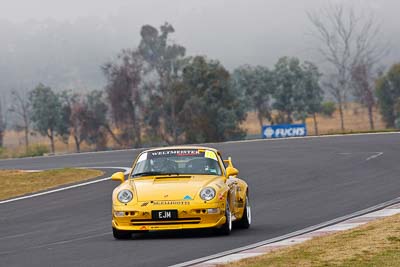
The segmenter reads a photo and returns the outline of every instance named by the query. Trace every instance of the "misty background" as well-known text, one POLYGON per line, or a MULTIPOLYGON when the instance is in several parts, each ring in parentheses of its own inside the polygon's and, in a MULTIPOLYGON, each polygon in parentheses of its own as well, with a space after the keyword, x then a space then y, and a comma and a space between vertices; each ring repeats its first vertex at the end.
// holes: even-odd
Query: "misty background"
POLYGON ((12 90, 30 90, 40 82, 59 90, 66 89, 79 90, 102 89, 105 85, 105 78, 99 66, 115 57, 124 48, 135 48, 140 40, 140 29, 142 25, 149 24, 157 27, 166 22, 172 23, 176 31, 171 37, 176 42, 186 47, 188 55, 205 55, 210 58, 220 60, 223 65, 230 70, 244 64, 261 65, 272 67, 281 56, 295 56, 305 60, 311 60, 319 65, 323 64, 313 49, 316 45, 313 38, 308 35, 312 27, 305 12, 317 10, 331 3, 346 3, 367 14, 373 13, 381 27, 382 35, 389 43, 391 50, 381 63, 387 67, 400 60, 400 31, 398 15, 400 8, 400 0, 354 0, 350 1, 292 0, 253 0, 249 1, 235 0, 154 0, 138 1, 116 0, 112 1, 94 0, 79 1, 75 0, 64 1, 44 0, 1 0, 0 19, 0 91, 3 96, 12 90))

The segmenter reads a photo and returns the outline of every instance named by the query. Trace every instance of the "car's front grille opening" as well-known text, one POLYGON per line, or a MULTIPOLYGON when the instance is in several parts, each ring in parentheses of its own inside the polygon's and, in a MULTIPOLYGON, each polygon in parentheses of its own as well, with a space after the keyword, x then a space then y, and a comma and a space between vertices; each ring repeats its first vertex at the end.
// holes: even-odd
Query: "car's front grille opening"
POLYGON ((165 221, 159 221, 161 220, 156 221, 152 219, 132 219, 131 221, 132 225, 163 225, 182 224, 196 224, 200 223, 201 219, 202 218, 196 217, 192 218, 182 218, 174 219, 172 222, 171 220, 165 221))

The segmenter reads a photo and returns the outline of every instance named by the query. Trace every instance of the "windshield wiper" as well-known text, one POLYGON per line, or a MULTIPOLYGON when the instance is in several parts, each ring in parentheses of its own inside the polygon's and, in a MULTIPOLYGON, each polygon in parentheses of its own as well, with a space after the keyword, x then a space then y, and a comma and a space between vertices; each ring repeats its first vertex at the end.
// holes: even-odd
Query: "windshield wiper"
POLYGON ((148 176, 160 175, 171 176, 176 176, 185 175, 185 174, 174 172, 166 172, 152 171, 148 171, 150 172, 145 172, 133 174, 131 177, 135 177, 148 176))
POLYGON ((148 176, 156 175, 160 175, 164 174, 164 173, 157 171, 149 171, 147 172, 143 172, 134 174, 130 177, 148 176))

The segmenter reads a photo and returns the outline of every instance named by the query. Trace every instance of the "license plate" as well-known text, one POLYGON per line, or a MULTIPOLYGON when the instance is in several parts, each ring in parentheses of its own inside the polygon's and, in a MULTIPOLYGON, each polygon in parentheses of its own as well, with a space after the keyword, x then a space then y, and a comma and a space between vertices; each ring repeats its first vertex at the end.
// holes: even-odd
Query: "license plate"
POLYGON ((177 210, 153 210, 152 213, 152 219, 155 220, 174 220, 178 218, 178 215, 177 210))

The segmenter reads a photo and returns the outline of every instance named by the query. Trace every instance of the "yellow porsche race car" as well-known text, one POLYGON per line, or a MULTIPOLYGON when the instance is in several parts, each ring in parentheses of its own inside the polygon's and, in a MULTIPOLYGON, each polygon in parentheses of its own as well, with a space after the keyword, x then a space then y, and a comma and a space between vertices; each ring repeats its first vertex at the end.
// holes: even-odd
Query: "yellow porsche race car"
POLYGON ((251 223, 251 209, 248 194, 248 186, 246 182, 236 177, 239 171, 233 167, 231 159, 223 160, 220 152, 212 148, 192 146, 182 146, 148 150, 140 153, 134 162, 127 181, 121 171, 112 175, 112 179, 122 183, 114 190, 112 196, 112 222, 113 234, 116 239, 123 239, 130 238, 132 233, 162 230, 194 229, 201 228, 215 228, 218 233, 228 235, 231 231, 233 226, 241 228, 249 228, 251 223))

